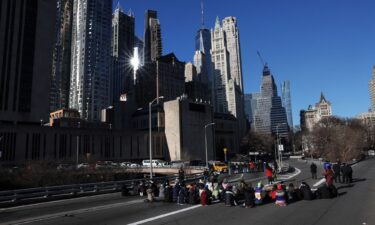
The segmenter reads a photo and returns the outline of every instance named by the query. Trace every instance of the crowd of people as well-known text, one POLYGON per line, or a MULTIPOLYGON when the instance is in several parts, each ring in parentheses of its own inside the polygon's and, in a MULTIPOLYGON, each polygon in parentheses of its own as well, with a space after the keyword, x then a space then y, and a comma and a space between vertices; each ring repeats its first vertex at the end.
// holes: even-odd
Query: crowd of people
MULTIPOLYGON (((298 187, 292 183, 286 184, 282 182, 275 182, 274 177, 275 171, 266 163, 265 170, 268 180, 268 184, 264 185, 262 182, 258 182, 254 188, 251 183, 243 180, 236 184, 231 184, 226 178, 221 182, 218 181, 218 177, 214 174, 210 174, 197 182, 188 182, 184 181, 184 175, 183 170, 179 171, 179 178, 172 182, 167 180, 158 184, 151 181, 147 184, 143 183, 135 184, 133 186, 132 194, 138 194, 147 196, 146 202, 162 201, 170 203, 175 203, 180 205, 187 204, 200 204, 204 206, 214 203, 222 202, 227 206, 235 206, 240 205, 247 208, 250 208, 267 203, 273 203, 279 206, 285 206, 290 203, 300 200, 312 200, 316 198, 332 198, 338 195, 337 189, 333 184, 335 173, 330 164, 324 166, 325 171, 323 174, 326 179, 326 183, 316 190, 312 190, 306 182, 302 182, 298 187)), ((347 168, 344 163, 341 168, 347 168)))
MULTIPOLYGON (((350 164, 345 163, 341 163, 338 159, 337 162, 333 164, 328 161, 326 161, 323 165, 325 178, 327 179, 327 175, 329 179, 333 181, 334 180, 336 184, 337 183, 343 183, 347 184, 352 182, 352 177, 353 171, 350 164)), ((310 171, 313 179, 317 179, 317 166, 313 161, 310 166, 310 171)))

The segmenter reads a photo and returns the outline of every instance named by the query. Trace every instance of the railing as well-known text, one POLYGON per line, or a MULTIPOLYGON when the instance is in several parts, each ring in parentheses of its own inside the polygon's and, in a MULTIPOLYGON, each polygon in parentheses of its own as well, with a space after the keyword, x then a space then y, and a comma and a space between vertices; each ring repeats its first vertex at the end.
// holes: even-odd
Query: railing
MULTIPOLYGON (((10 204, 21 203, 27 201, 46 201, 55 199, 59 197, 61 198, 68 197, 77 197, 87 195, 95 195, 107 193, 112 192, 117 192, 122 191, 123 187, 128 188, 132 186, 136 182, 145 182, 149 179, 143 178, 145 179, 137 179, 122 181, 103 182, 95 183, 77 184, 58 186, 41 187, 37 188, 22 189, 9 191, 0 191, 0 206, 4 204, 10 204)), ((203 178, 202 173, 198 173, 185 176, 187 182, 197 180, 203 178)), ((154 177, 153 180, 155 182, 159 182, 167 180, 175 180, 178 176, 169 176, 165 177, 154 177)))

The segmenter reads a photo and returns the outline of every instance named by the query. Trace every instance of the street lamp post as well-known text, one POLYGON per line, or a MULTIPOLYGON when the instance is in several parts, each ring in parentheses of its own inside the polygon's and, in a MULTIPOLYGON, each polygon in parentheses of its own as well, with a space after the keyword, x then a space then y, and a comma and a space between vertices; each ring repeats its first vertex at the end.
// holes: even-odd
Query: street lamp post
POLYGON ((208 126, 215 125, 215 123, 210 123, 206 125, 205 125, 204 129, 205 127, 205 149, 206 163, 206 168, 208 168, 208 158, 207 143, 207 137, 206 130, 208 126))
POLYGON ((282 164, 281 166, 282 162, 282 158, 281 154, 280 147, 279 132, 278 131, 279 125, 288 125, 285 123, 279 123, 276 125, 277 137, 277 142, 276 140, 277 147, 278 159, 279 157, 278 162, 280 170, 281 172, 282 164))
MULTIPOLYGON (((76 168, 78 168, 79 156, 79 132, 78 134, 79 130, 78 131, 77 129, 77 133, 76 148, 76 168)), ((78 122, 78 129, 80 128, 80 122, 78 122)))
POLYGON ((159 99, 163 99, 164 97, 162 96, 160 96, 156 98, 149 103, 149 147, 150 163, 150 179, 154 178, 153 177, 153 173, 152 156, 152 129, 151 112, 151 107, 154 102, 159 99))

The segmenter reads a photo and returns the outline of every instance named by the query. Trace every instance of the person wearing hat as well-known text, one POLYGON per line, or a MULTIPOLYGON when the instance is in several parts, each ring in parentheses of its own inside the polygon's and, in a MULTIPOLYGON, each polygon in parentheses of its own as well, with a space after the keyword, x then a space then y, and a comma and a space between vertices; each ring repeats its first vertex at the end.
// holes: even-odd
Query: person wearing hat
POLYGON ((275 204, 279 206, 286 206, 285 192, 281 184, 277 184, 276 195, 276 199, 275 204))
POLYGON ((257 205, 261 205, 263 202, 262 191, 263 193, 263 184, 260 182, 258 182, 256 187, 255 190, 255 204, 257 205))

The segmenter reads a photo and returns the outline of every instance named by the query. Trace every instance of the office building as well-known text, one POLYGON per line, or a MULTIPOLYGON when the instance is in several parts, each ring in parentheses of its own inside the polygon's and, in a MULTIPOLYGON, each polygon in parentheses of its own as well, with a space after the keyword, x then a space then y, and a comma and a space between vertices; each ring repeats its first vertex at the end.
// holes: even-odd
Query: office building
POLYGON ((55 36, 55 43, 53 55, 52 72, 51 82, 50 103, 50 111, 54 111, 58 109, 65 108, 69 107, 69 98, 71 63, 71 45, 72 33, 73 11, 73 0, 58 0, 57 2, 55 36))
POLYGON ((145 13, 144 39, 144 62, 147 63, 153 61, 155 61, 157 58, 162 56, 162 45, 161 32, 160 23, 157 17, 157 11, 151 10, 147 10, 145 13))
POLYGON ((91 121, 100 121, 100 114, 102 109, 107 107, 110 103, 110 77, 111 55, 111 36, 112 0, 75 0, 73 10, 72 53, 71 76, 69 100, 69 107, 78 110, 82 118, 91 121))
POLYGON ((373 66, 372 73, 372 78, 369 83, 369 87, 371 100, 371 108, 372 112, 375 112, 375 66, 373 66))
POLYGON ((111 82, 111 93, 112 97, 111 102, 112 105, 118 105, 120 100, 120 96, 129 90, 131 85, 134 83, 133 78, 133 69, 130 62, 133 55, 135 39, 134 30, 134 25, 135 21, 133 13, 130 10, 128 14, 125 14, 123 10, 119 4, 118 4, 112 16, 112 40, 111 44, 112 50, 112 64, 111 73, 112 77, 111 82))
POLYGON ((291 97, 290 90, 290 81, 288 80, 286 81, 284 81, 281 85, 281 91, 282 105, 285 109, 287 115, 287 119, 290 130, 293 130, 293 126, 292 111, 291 97))
POLYGON ((253 112, 254 123, 253 128, 255 132, 257 132, 276 135, 277 134, 282 137, 286 137, 288 134, 289 128, 288 126, 286 112, 284 107, 282 107, 281 98, 277 94, 277 88, 275 84, 274 78, 270 70, 266 64, 263 70, 262 84, 260 94, 256 93, 256 101, 256 106, 253 112))
POLYGON ((37 0, 30 1, 18 0, 2 0, 0 3, 0 123, 40 123, 48 120, 49 114, 50 91, 51 83, 52 60, 55 39, 54 35, 55 31, 56 13, 57 4, 56 1, 37 0))

